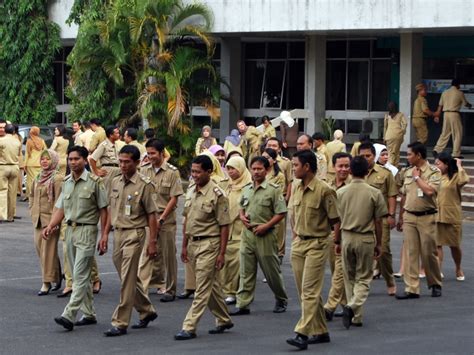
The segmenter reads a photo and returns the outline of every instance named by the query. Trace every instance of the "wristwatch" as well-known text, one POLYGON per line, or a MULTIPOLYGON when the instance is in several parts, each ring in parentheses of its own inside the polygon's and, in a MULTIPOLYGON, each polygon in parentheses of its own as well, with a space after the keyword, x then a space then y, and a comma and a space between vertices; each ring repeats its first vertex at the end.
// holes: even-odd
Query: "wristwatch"
POLYGON ((166 222, 164 220, 160 218, 158 222, 159 222, 160 225, 162 225, 166 222))
POLYGON ((415 182, 421 177, 419 176, 415 176, 413 179, 415 182))

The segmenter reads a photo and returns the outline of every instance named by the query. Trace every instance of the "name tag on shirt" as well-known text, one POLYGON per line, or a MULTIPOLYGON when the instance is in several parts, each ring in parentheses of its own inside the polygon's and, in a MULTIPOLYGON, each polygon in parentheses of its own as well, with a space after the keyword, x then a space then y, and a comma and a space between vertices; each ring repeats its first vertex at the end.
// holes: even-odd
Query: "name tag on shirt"
POLYGON ((417 188, 417 197, 422 197, 424 196, 423 192, 421 188, 417 188))
POLYGON ((131 214, 131 205, 125 205, 125 214, 126 216, 130 216, 131 214))

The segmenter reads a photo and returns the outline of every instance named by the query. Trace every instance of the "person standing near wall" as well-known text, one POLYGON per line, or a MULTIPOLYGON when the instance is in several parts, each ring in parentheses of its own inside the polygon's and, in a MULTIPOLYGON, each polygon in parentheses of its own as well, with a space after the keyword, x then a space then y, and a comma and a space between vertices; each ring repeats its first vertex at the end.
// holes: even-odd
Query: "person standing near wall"
POLYGON ((435 112, 431 111, 428 106, 426 98, 427 94, 427 89, 425 84, 421 83, 415 86, 418 96, 414 102, 412 116, 412 124, 415 131, 416 140, 422 144, 426 144, 428 137, 428 130, 426 120, 430 117, 435 116, 435 112))
POLYGON ((400 159, 400 147, 403 142, 406 131, 407 125, 407 121, 405 115, 399 111, 397 106, 395 102, 391 101, 388 105, 389 112, 385 115, 384 122, 384 136, 383 138, 387 146, 389 154, 389 159, 390 163, 396 167, 398 166, 400 159))

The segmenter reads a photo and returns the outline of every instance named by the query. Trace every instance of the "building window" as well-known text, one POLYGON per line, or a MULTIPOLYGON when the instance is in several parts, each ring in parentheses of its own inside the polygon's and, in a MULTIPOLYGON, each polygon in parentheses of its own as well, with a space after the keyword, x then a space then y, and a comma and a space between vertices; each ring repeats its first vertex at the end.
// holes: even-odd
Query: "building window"
POLYGON ((304 108, 305 56, 305 41, 299 41, 297 42, 257 42, 245 43, 244 48, 244 56, 245 60, 244 69, 244 108, 251 109, 287 109, 304 108))
POLYGON ((53 67, 54 71, 53 76, 53 85, 55 90, 56 96, 58 103, 56 116, 53 123, 63 124, 67 124, 66 110, 67 112, 67 106, 70 102, 66 95, 65 91, 67 87, 68 83, 68 75, 70 68, 66 63, 68 55, 69 55, 73 47, 63 47, 58 53, 55 58, 53 62, 53 67))

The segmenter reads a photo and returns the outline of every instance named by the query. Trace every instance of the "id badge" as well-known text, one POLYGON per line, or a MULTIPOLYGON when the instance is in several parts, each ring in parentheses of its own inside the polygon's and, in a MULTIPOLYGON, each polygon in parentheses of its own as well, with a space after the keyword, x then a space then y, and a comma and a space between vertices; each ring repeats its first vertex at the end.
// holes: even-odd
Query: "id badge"
POLYGON ((424 197, 423 192, 421 188, 417 188, 417 197, 423 197, 423 195, 424 197))
POLYGON ((125 214, 126 216, 130 216, 131 214, 131 205, 125 205, 125 214))

